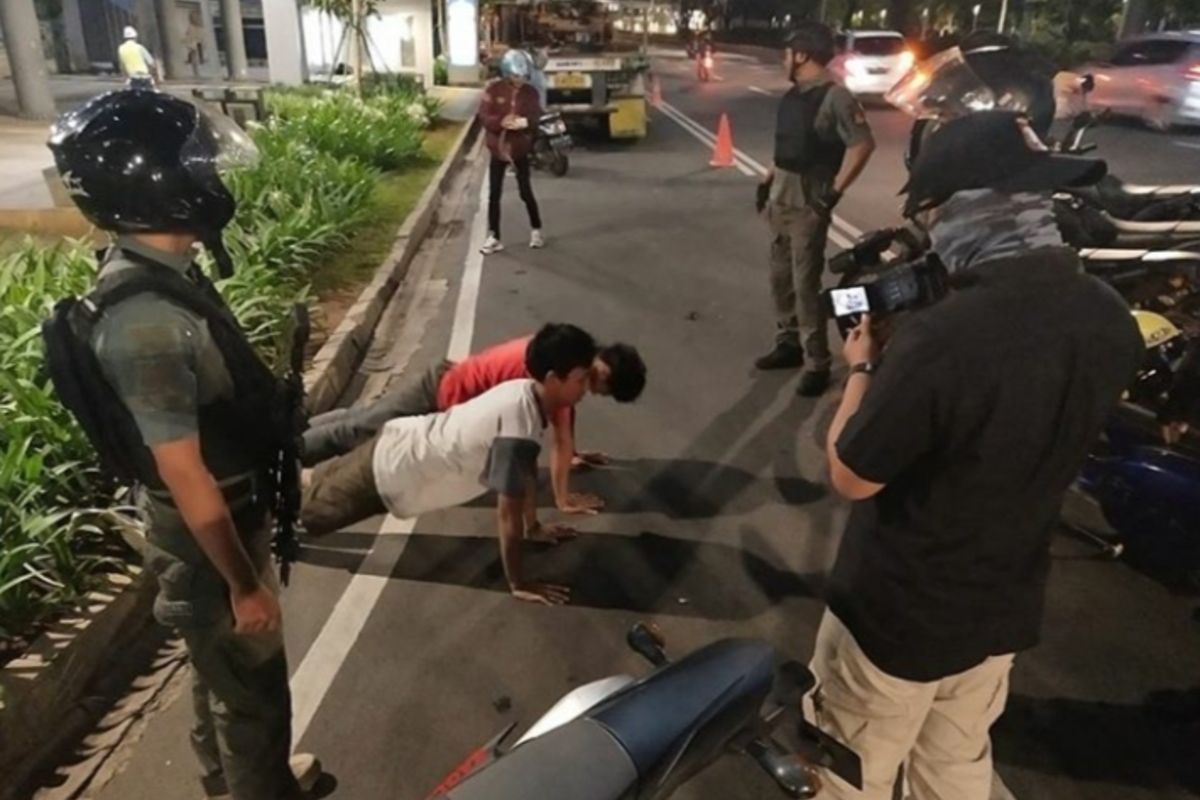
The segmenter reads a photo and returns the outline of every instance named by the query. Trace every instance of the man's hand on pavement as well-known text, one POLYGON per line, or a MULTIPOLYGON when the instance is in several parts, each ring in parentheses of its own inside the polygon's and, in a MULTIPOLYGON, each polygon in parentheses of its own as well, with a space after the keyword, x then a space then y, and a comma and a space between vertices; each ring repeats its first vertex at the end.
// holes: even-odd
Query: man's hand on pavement
POLYGON ((545 605, 564 605, 568 603, 570 598, 570 591, 568 587, 550 584, 531 583, 511 588, 511 593, 514 598, 522 601, 545 605))
POLYGON ((525 537, 527 541, 553 544, 557 544, 563 541, 576 538, 579 534, 575 529, 568 526, 556 524, 546 525, 536 523, 525 530, 525 537))
POLYGON ((611 463, 611 459, 606 453, 598 451, 586 451, 575 454, 572 464, 574 466, 605 466, 611 463))
POLYGON ((601 498, 593 494, 570 493, 565 500, 559 503, 557 507, 562 513, 571 514, 594 515, 599 513, 604 508, 605 504, 601 498))
POLYGON ((852 330, 845 340, 843 354, 848 364, 852 367, 861 363, 878 361, 879 355, 879 345, 871 328, 871 314, 864 314, 857 327, 852 330))
POLYGON ((254 590, 230 596, 235 623, 234 632, 238 634, 256 634, 278 632, 282 626, 282 612, 277 598, 270 588, 260 583, 254 590))

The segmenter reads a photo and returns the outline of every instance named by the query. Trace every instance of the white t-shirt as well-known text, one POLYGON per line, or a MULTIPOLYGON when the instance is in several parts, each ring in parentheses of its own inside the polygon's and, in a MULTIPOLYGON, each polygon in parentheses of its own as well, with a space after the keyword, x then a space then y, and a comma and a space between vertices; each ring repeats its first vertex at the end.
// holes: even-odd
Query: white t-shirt
POLYGON ((377 488, 389 512, 398 517, 415 517, 427 512, 463 504, 490 490, 509 495, 522 495, 537 476, 537 461, 546 424, 534 387, 536 382, 527 378, 504 382, 469 401, 440 413, 392 419, 383 426, 375 451, 373 465, 377 488))

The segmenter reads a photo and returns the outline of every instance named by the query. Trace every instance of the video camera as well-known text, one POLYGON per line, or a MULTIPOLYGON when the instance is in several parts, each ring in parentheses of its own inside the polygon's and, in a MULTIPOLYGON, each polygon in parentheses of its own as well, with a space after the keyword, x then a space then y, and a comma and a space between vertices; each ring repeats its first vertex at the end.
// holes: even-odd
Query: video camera
POLYGON ((864 313, 882 315, 926 306, 944 297, 947 290, 947 272, 935 255, 930 254, 915 261, 888 267, 883 271, 875 274, 874 280, 830 289, 824 292, 829 310, 835 318, 856 317, 864 313))
POLYGON ((842 275, 840 286, 823 291, 824 302, 843 335, 857 325, 862 314, 885 315, 930 305, 945 296, 948 286, 948 274, 936 254, 924 250, 907 229, 884 229, 864 234, 854 246, 836 255, 830 262, 830 271, 842 275), (884 254, 897 243, 906 260, 894 259, 885 265, 884 254))

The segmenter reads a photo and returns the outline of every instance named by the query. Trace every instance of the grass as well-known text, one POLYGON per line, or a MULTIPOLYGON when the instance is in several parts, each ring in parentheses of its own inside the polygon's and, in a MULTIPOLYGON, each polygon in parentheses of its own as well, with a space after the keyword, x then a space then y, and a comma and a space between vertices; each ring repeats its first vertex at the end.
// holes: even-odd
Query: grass
POLYGON ((355 232, 352 244, 313 276, 313 291, 320 297, 341 293, 360 287, 370 281, 375 271, 391 251, 398 229, 414 209, 462 130, 462 123, 443 121, 427 131, 422 149, 422 159, 402 171, 385 173, 374 187, 366 220, 355 232))

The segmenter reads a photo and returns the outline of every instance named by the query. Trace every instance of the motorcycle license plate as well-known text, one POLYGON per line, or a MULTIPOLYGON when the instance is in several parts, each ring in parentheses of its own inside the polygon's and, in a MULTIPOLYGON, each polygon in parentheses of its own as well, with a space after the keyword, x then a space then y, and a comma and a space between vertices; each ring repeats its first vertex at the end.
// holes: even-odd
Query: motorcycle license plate
POLYGON ((585 73, 573 72, 555 74, 552 77, 552 84, 554 88, 561 89, 580 89, 589 88, 591 84, 590 76, 585 73))

